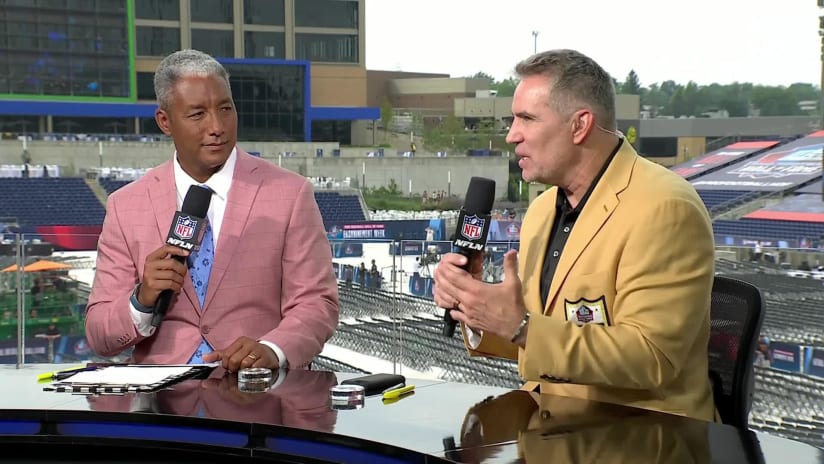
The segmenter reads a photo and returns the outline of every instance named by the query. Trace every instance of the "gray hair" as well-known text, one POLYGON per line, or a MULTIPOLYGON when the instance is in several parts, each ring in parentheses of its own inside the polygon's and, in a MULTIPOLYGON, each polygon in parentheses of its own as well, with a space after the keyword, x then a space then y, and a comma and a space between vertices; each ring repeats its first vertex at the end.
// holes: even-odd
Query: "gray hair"
POLYGON ((551 96, 549 104, 560 115, 568 117, 581 105, 585 105, 592 110, 598 123, 608 129, 616 129, 615 106, 615 91, 612 78, 603 68, 590 58, 575 50, 559 49, 538 53, 522 61, 516 65, 515 71, 519 77, 527 77, 537 75, 544 75, 550 79, 551 96))
POLYGON ((185 49, 173 53, 165 57, 160 63, 154 75, 154 88, 158 105, 162 109, 167 109, 170 103, 170 94, 174 85, 181 77, 194 75, 199 76, 216 76, 222 78, 229 87, 229 75, 222 64, 206 53, 192 49, 185 49))

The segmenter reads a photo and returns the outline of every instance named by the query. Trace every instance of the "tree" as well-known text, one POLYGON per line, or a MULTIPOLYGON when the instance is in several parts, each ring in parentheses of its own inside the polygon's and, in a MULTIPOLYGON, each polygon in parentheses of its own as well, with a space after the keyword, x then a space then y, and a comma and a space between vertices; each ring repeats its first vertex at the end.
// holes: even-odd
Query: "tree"
POLYGON ((380 115, 381 121, 384 131, 384 139, 387 133, 391 130, 391 125, 394 115, 394 110, 388 96, 384 96, 382 102, 380 111, 380 115))
POLYGON ((642 88, 637 74, 634 70, 630 70, 625 80, 621 86, 621 93, 625 94, 640 95, 642 88))
POLYGON ((493 82, 490 87, 492 89, 497 91, 497 97, 510 97, 514 95, 515 88, 516 88, 519 82, 519 81, 514 78, 510 77, 500 82, 493 82))
POLYGON ((488 80, 491 86, 495 81, 495 79, 490 75, 482 71, 480 71, 471 76, 471 78, 475 78, 484 79, 488 80))

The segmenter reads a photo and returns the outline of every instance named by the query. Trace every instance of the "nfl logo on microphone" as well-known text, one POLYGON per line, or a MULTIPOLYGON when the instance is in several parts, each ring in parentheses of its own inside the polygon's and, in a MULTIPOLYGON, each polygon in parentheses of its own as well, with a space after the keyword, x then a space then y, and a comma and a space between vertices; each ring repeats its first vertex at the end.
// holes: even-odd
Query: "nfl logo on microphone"
POLYGON ((461 229, 461 234, 469 240, 477 240, 481 238, 482 232, 484 227, 485 219, 480 218, 476 215, 469 216, 465 216, 461 229))
POLYGON ((190 217, 186 216, 184 217, 179 217, 175 226, 174 232, 176 236, 183 240, 188 240, 192 238, 197 225, 197 222, 190 217))

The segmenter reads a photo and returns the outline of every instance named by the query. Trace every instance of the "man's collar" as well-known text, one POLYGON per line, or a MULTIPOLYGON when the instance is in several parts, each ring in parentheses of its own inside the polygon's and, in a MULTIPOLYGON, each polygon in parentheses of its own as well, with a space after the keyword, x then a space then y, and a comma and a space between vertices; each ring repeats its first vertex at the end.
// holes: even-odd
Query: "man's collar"
POLYGON ((588 189, 575 208, 572 209, 564 190, 559 187, 556 199, 556 208, 562 208, 565 213, 575 212, 576 213, 580 213, 588 199, 590 197, 596 186, 619 151, 625 139, 619 137, 618 142, 597 175, 596 175, 588 189))
POLYGON ((185 195, 191 185, 207 185, 221 200, 226 201, 231 184, 234 171, 237 159, 237 148, 235 147, 220 170, 213 174, 206 182, 202 183, 197 181, 187 174, 180 165, 176 151, 174 157, 174 169, 175 183, 179 199, 182 203, 182 195, 185 195))

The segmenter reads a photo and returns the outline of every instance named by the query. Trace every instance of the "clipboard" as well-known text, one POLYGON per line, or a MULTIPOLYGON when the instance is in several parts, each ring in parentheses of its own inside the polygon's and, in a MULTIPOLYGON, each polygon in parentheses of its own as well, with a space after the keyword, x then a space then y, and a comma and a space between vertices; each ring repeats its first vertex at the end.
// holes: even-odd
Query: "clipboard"
POLYGON ((114 395, 135 392, 152 392, 169 387, 177 383, 188 379, 208 376, 217 365, 115 365, 103 367, 90 372, 80 372, 62 380, 44 386, 43 391, 66 392, 80 394, 107 394, 114 395), (145 369, 145 374, 151 374, 152 382, 139 380, 139 371, 145 369), (89 381, 85 379, 100 379, 101 381, 89 381), (118 377, 122 377, 124 381, 117 381, 118 377))

